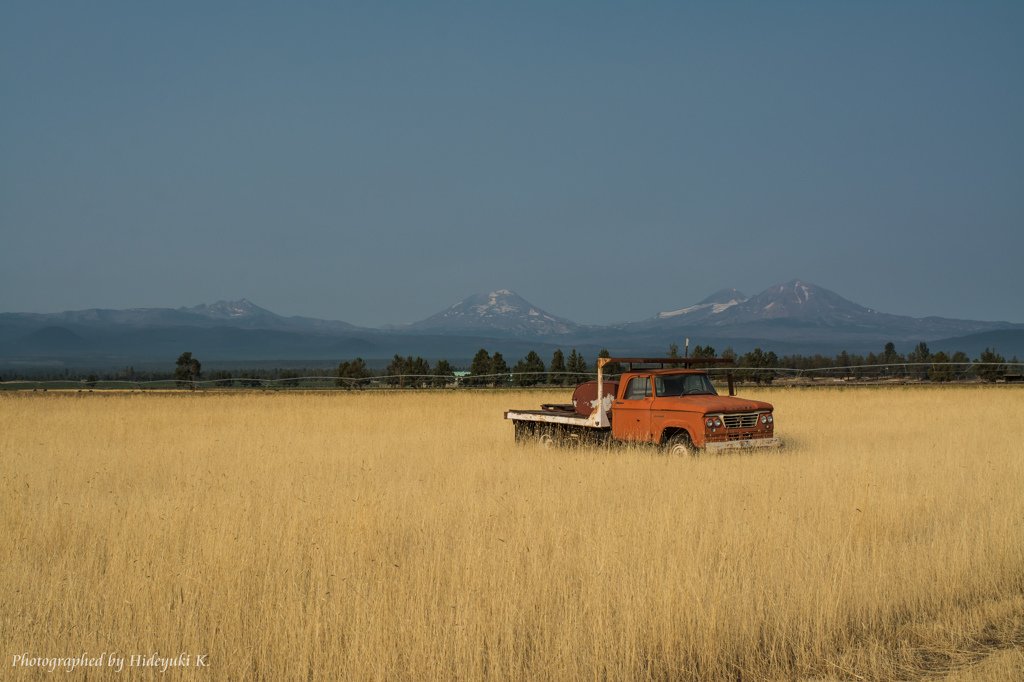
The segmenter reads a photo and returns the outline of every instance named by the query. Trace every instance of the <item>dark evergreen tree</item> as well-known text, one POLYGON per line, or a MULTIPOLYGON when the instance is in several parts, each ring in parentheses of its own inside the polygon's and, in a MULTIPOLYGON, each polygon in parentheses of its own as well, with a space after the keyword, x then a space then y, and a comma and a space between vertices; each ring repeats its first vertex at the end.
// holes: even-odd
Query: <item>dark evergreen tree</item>
MULTIPOLYGON (((546 372, 546 368, 541 358, 535 351, 531 350, 525 358, 526 365, 530 371, 538 373, 542 375, 546 372)), ((542 381, 544 377, 542 376, 536 377, 538 382, 542 381)))
POLYGON ((429 365, 423 358, 418 356, 414 359, 411 355, 402 359, 397 353, 385 371, 385 384, 393 386, 397 386, 401 388, 419 388, 429 381, 430 370, 429 365))
POLYGON ((949 365, 950 358, 944 351, 938 351, 931 358, 932 363, 928 369, 928 379, 935 382, 946 382, 951 381, 954 377, 953 367, 949 365))
POLYGON ((774 370, 779 364, 776 354, 771 351, 764 353, 759 347, 743 355, 738 363, 743 369, 737 372, 741 379, 754 382, 758 385, 769 384, 774 380, 775 374, 774 370))
POLYGON ((553 355, 549 371, 549 377, 548 381, 551 385, 558 386, 562 386, 566 380, 566 368, 564 356, 561 349, 557 349, 553 355))
POLYGON ((400 355, 395 354, 392 361, 386 368, 384 373, 385 377, 384 381, 385 385, 400 387, 404 387, 405 361, 400 355))
POLYGON ((178 386, 188 386, 194 391, 197 387, 197 383, 201 375, 201 364, 197 359, 193 358, 191 352, 186 352, 181 354, 176 362, 176 367, 173 377, 176 381, 178 386))
POLYGON ((588 380, 587 371, 588 369, 586 361, 582 355, 577 353, 574 347, 566 363, 566 370, 571 384, 579 384, 588 380))
POLYGON ((433 369, 432 373, 435 378, 432 381, 432 385, 436 388, 442 388, 454 381, 455 373, 453 368, 447 360, 443 359, 439 359, 433 369))
POLYGON ((904 376, 906 368, 903 365, 906 361, 903 355, 897 353, 893 342, 888 342, 885 347, 882 354, 878 358, 878 363, 882 365, 881 372, 882 375, 896 376, 904 376))
POLYGON ((965 379, 971 372, 972 368, 972 364, 968 355, 962 351, 955 351, 950 359, 951 367, 955 379, 965 379))
MULTIPOLYGON (((709 345, 705 347, 698 344, 689 355, 692 358, 707 358, 709 359, 717 357, 715 349, 709 345)), ((697 363, 692 366, 695 368, 704 369, 712 367, 715 365, 701 363, 697 363)))
POLYGON ((520 387, 526 387, 536 384, 535 378, 528 373, 525 358, 520 360, 512 367, 512 385, 520 387))
POLYGON ((921 341, 918 345, 907 357, 906 360, 910 365, 907 369, 910 375, 917 378, 924 378, 927 374, 929 368, 924 363, 931 363, 932 359, 932 355, 925 342, 921 341))
POLYGON ((361 385, 362 381, 371 376, 371 374, 364 361, 361 357, 357 357, 354 361, 344 361, 339 364, 337 371, 336 385, 347 387, 356 387, 361 385))
POLYGON ((428 384, 430 380, 431 371, 428 363, 422 357, 418 356, 414 359, 410 356, 406 358, 403 367, 403 371, 406 378, 404 385, 411 387, 421 387, 428 384))
POLYGON ((510 378, 510 369, 500 353, 496 351, 493 355, 491 361, 491 372, 493 375, 493 382, 496 387, 506 386, 510 378))
POLYGON ((492 363, 491 358, 486 349, 481 348, 474 357, 471 364, 469 377, 467 379, 467 383, 472 386, 482 386, 488 384, 491 380, 489 375, 492 374, 492 363))
POLYGON ((974 362, 976 363, 975 372, 983 381, 990 382, 994 382, 1002 379, 1006 372, 1005 361, 1004 357, 996 353, 994 347, 991 351, 987 346, 985 350, 974 362))
POLYGON ((513 375, 513 383, 518 386, 533 386, 543 381, 545 372, 546 371, 543 362, 535 351, 531 350, 526 357, 517 362, 512 371, 513 375))
POLYGON ((577 384, 577 375, 578 355, 574 347, 566 360, 566 383, 573 385, 577 384))

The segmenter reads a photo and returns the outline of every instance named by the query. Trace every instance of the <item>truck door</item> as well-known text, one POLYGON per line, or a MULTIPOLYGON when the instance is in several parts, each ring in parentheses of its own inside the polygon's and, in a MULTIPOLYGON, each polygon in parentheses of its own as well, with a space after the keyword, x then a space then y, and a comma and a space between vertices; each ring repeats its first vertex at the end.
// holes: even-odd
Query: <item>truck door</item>
POLYGON ((630 379, 620 399, 616 399, 613 404, 612 437, 619 440, 647 442, 651 440, 650 426, 651 406, 654 400, 649 376, 638 376, 630 379))

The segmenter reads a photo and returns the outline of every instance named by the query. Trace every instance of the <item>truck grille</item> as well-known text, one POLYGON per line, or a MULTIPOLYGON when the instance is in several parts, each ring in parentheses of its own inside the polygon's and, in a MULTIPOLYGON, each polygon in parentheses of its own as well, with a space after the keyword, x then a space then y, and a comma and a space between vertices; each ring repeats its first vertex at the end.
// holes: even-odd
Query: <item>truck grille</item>
POLYGON ((753 428, 757 425, 759 417, 759 413, 748 413, 746 414, 726 414, 721 417, 725 426, 730 429, 743 428, 748 429, 753 428))

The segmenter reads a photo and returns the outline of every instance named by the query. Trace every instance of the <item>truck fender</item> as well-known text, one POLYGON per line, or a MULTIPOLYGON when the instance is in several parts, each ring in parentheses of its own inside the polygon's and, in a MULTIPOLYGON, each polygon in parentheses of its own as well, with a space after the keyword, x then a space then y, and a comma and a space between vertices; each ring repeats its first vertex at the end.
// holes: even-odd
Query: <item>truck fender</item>
POLYGON ((664 427, 658 437, 657 442, 661 445, 665 445, 671 438, 680 433, 684 433, 689 437, 691 442, 696 442, 693 434, 687 426, 675 425, 669 425, 664 427))

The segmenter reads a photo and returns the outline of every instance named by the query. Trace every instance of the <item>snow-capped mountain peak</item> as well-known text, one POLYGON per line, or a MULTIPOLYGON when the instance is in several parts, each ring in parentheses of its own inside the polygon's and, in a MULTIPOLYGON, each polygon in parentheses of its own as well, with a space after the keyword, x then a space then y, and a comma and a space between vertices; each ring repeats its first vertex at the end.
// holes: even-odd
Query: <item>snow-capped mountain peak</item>
POLYGON ((449 333, 493 335, 499 333, 520 336, 558 334, 566 333, 579 327, 573 321, 554 316, 531 304, 510 290, 500 289, 486 294, 473 295, 451 306, 446 310, 424 320, 404 326, 406 330, 445 332, 449 333))
POLYGON ((749 299, 742 308, 748 317, 771 318, 802 318, 812 316, 834 318, 848 318, 870 312, 869 310, 852 302, 825 288, 798 280, 793 280, 784 284, 776 285, 749 299))
POLYGON ((748 298, 736 289, 729 288, 718 291, 697 304, 678 310, 658 313, 654 319, 664 319, 704 311, 704 315, 712 315, 720 313, 735 305, 745 302, 748 298))
POLYGON ((254 304, 243 298, 237 301, 228 301, 220 300, 213 304, 201 304, 192 308, 184 308, 185 311, 214 319, 240 319, 253 316, 274 315, 268 311, 254 304))

